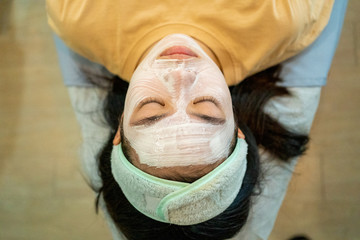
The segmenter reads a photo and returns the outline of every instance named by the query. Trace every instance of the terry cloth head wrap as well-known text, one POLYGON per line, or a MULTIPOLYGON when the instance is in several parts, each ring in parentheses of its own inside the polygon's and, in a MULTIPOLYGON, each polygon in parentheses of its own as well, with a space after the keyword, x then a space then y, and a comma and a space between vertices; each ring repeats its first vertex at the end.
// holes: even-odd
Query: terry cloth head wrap
POLYGON ((242 139, 238 138, 236 146, 232 154, 222 163, 212 171, 199 179, 192 183, 187 183, 162 179, 151 175, 144 172, 132 165, 125 157, 120 144, 113 147, 111 160, 112 174, 128 200, 138 211, 151 218, 158 221, 180 225, 191 225, 200 223, 208 220, 218 215, 227 209, 235 199, 241 187, 246 170, 247 143, 242 139))

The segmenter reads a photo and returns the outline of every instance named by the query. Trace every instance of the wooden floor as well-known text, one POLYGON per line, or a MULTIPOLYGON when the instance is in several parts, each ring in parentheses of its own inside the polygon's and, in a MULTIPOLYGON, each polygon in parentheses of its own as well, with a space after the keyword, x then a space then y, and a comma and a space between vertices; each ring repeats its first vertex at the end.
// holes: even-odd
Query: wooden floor
MULTIPOLYGON (((1 0, 0 5, 0 240, 17 240, 112 239, 102 217, 95 214, 94 205, 94 196, 82 177, 78 160, 78 149, 80 145, 80 132, 65 87, 63 86, 52 38, 51 31, 47 25, 44 1, 26 0, 1 0)), ((295 234, 305 233, 316 240, 352 240, 360 239, 360 72, 360 0, 350 0, 340 43, 332 67, 327 87, 324 87, 320 105, 311 133, 312 140, 308 154, 299 161, 270 240, 284 240, 295 234)))

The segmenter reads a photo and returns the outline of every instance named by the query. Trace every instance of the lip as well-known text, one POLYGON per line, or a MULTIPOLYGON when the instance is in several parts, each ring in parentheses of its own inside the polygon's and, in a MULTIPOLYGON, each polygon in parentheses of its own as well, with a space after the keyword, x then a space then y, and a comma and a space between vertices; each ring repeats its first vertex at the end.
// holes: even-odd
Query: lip
POLYGON ((192 50, 187 47, 183 46, 175 46, 171 47, 162 52, 159 56, 160 59, 184 59, 198 57, 198 55, 192 51, 192 50))

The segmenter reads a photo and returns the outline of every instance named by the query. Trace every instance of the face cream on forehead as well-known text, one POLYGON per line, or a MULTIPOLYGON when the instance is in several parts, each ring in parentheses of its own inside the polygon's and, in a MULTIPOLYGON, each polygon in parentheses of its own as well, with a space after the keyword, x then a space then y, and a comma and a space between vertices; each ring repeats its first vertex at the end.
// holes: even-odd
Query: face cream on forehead
POLYGON ((150 127, 146 128, 141 127, 136 130, 128 137, 131 147, 136 151, 140 163, 150 166, 163 167, 198 165, 204 165, 211 164, 219 160, 226 158, 230 153, 230 149, 234 134, 234 126, 231 124, 226 124, 223 126, 214 126, 204 123, 193 123, 171 124, 171 121, 165 121, 150 127))

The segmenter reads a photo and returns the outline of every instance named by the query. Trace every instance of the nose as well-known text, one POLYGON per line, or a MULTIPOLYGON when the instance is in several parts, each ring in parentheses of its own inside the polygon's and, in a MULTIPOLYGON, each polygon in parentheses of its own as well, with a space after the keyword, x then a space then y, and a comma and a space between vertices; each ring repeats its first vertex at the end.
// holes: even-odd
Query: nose
POLYGON ((165 76, 165 80, 172 88, 175 93, 179 93, 181 92, 190 90, 193 85, 194 85, 196 78, 196 74, 193 72, 185 70, 176 70, 171 72, 165 76))

